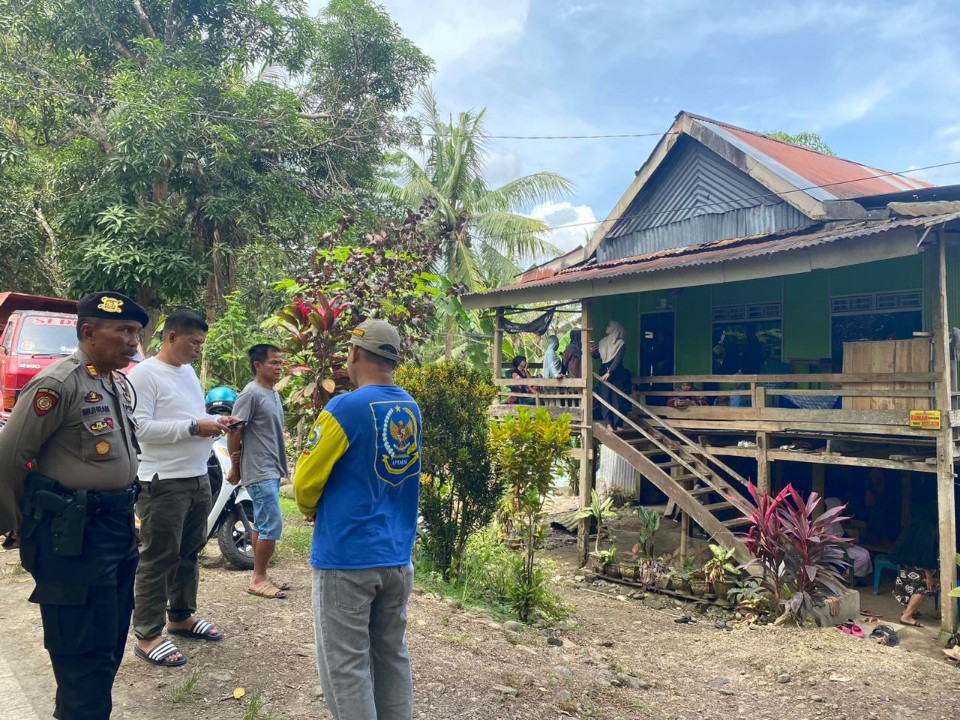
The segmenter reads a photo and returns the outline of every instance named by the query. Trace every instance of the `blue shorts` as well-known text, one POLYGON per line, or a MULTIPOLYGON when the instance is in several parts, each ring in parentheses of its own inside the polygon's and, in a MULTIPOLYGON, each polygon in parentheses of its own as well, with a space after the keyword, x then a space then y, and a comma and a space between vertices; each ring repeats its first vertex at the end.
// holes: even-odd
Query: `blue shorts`
POLYGON ((253 529, 257 532, 260 539, 276 541, 280 539, 282 532, 282 515, 279 500, 280 479, 275 479, 257 481, 245 487, 251 497, 253 506, 253 529))

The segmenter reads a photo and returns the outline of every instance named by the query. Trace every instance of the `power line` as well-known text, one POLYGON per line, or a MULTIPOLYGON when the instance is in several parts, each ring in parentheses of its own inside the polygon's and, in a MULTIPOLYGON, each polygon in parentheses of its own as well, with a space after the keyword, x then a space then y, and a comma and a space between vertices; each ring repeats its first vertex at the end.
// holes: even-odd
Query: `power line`
MULTIPOLYGON (((662 137, 666 135, 678 135, 679 131, 666 131, 668 132, 648 133, 610 134, 576 135, 498 135, 484 134, 484 138, 489 139, 512 140, 570 140, 593 139, 616 139, 662 137)), ((446 137, 445 133, 420 133, 426 137, 446 137)))

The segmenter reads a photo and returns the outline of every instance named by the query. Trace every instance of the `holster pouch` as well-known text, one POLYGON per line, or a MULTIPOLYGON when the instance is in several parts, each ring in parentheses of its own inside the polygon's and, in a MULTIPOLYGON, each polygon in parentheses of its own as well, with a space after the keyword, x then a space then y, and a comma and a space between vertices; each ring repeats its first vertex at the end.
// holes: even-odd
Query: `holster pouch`
POLYGON ((52 548, 54 553, 62 557, 74 557, 82 554, 83 546, 84 529, 86 521, 86 490, 77 490, 72 501, 52 522, 52 548))

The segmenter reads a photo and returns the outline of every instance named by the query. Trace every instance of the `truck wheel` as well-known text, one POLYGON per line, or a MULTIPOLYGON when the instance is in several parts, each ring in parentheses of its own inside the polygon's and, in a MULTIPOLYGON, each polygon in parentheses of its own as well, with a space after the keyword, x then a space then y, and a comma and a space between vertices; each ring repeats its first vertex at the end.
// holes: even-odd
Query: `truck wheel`
POLYGON ((241 570, 252 570, 254 566, 254 554, 251 537, 253 512, 252 503, 248 501, 244 501, 230 510, 217 532, 218 545, 224 558, 233 566, 241 570), (239 508, 243 510, 242 515, 239 508))

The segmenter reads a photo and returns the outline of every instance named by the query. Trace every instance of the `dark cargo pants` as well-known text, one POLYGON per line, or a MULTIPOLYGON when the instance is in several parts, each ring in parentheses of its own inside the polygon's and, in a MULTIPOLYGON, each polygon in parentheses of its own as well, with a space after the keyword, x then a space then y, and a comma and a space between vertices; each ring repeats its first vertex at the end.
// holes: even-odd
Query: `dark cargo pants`
POLYGON ((56 716, 62 720, 109 720, 112 708, 112 686, 123 656, 133 605, 133 585, 138 562, 132 508, 91 515, 85 524, 82 554, 75 557, 60 557, 52 551, 52 516, 46 515, 27 537, 21 539, 21 555, 24 566, 34 577, 37 585, 29 600, 39 603, 46 645, 57 683, 56 716))
POLYGON ((134 630, 137 638, 148 639, 162 634, 168 614, 170 621, 179 622, 187 619, 196 612, 199 577, 198 554, 206 542, 206 523, 211 507, 211 493, 208 475, 188 478, 167 478, 143 483, 137 506, 142 544, 135 588, 136 605, 133 616, 134 630))

